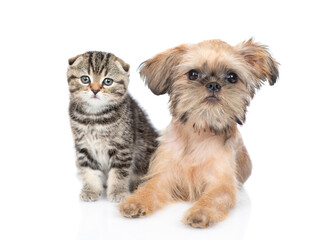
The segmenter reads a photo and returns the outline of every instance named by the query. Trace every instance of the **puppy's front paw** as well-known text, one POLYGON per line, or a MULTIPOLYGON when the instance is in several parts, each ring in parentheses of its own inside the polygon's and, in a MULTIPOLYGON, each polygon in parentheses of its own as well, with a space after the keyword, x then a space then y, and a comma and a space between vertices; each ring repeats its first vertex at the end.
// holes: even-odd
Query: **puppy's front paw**
POLYGON ((108 192, 107 195, 109 201, 116 202, 120 202, 126 197, 131 194, 127 191, 111 191, 113 192, 108 192))
POLYGON ((189 209, 186 213, 184 217, 183 221, 185 224, 195 228, 206 228, 215 224, 216 223, 216 219, 214 217, 213 211, 212 213, 211 210, 210 210, 202 208, 200 209, 189 209))
POLYGON ((153 211, 150 211, 148 207, 144 205, 141 201, 133 200, 129 199, 131 198, 126 198, 124 202, 119 205, 119 209, 121 214, 125 217, 130 218, 135 218, 142 217, 151 213, 153 211))
POLYGON ((82 201, 86 201, 88 202, 93 201, 97 201, 101 195, 101 192, 99 192, 87 189, 82 189, 80 194, 80 198, 82 201))

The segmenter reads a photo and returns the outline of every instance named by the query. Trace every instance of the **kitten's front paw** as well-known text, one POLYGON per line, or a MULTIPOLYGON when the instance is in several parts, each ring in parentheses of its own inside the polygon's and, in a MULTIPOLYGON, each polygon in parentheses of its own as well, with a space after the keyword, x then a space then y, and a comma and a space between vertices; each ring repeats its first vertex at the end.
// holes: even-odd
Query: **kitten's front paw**
POLYGON ((212 210, 202 208, 200 209, 189 209, 186 213, 183 220, 184 224, 188 225, 195 228, 206 228, 215 224, 216 222, 214 215, 214 213, 210 211, 212 210))
POLYGON ((142 217, 146 215, 148 215, 152 213, 153 212, 149 210, 149 208, 144 205, 142 201, 137 202, 136 200, 131 200, 130 198, 126 198, 123 203, 122 202, 119 206, 120 213, 125 217, 130 218, 135 218, 142 217))
POLYGON ((87 189, 82 189, 80 194, 80 198, 82 201, 86 201, 88 202, 93 201, 97 201, 101 195, 101 193, 99 192, 94 191, 87 189))
POLYGON ((131 194, 127 191, 111 191, 113 192, 108 192, 107 195, 108 200, 114 202, 120 202, 126 197, 131 194))

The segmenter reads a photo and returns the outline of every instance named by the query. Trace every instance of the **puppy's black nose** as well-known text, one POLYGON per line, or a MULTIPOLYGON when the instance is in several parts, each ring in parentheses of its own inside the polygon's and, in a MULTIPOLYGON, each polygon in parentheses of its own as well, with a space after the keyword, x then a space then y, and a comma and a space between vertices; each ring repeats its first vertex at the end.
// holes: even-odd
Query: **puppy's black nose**
POLYGON ((210 82, 205 85, 208 90, 212 92, 218 92, 221 88, 221 86, 216 82, 210 82))
POLYGON ((92 91, 94 94, 95 95, 101 90, 97 89, 92 89, 92 91))

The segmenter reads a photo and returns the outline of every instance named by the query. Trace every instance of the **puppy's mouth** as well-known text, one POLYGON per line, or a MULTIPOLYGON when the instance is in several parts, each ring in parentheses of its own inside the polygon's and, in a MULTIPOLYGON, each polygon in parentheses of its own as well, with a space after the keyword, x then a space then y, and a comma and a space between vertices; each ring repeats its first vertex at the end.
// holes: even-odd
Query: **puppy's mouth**
POLYGON ((217 101, 218 100, 217 96, 213 94, 214 95, 211 95, 205 98, 207 102, 208 101, 212 101, 210 102, 217 101))

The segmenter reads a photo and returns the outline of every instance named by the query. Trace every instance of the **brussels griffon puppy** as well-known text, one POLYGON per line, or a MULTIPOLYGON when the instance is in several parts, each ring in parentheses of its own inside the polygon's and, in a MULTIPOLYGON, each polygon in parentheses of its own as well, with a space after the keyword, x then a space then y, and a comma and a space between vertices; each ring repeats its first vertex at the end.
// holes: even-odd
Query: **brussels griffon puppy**
POLYGON ((153 93, 157 95, 168 93, 170 97, 170 111, 172 115, 172 121, 160 138, 160 144, 150 164, 146 182, 132 195, 126 198, 119 207, 122 215, 134 218, 152 214, 156 210, 161 208, 166 204, 177 200, 197 202, 186 212, 183 222, 188 225, 199 228, 205 228, 223 220, 227 217, 229 210, 235 205, 237 192, 239 188, 247 179, 250 175, 252 167, 250 159, 237 127, 245 122, 246 109, 254 95, 256 90, 267 80, 272 86, 278 78, 278 64, 270 54, 266 47, 250 40, 241 43, 235 46, 231 46, 221 40, 211 40, 193 44, 184 44, 161 53, 143 63, 140 68, 140 74, 153 93))

